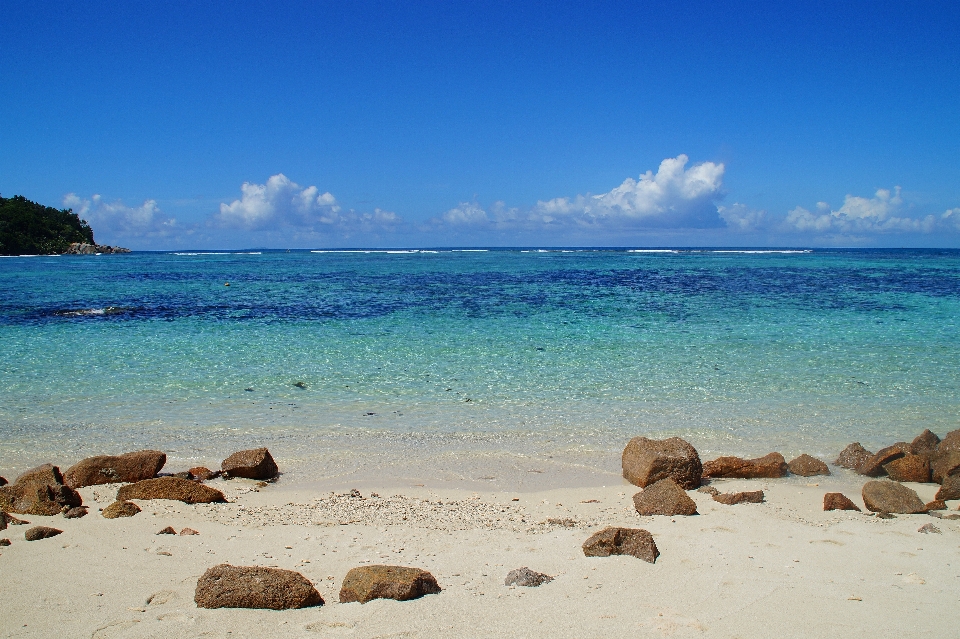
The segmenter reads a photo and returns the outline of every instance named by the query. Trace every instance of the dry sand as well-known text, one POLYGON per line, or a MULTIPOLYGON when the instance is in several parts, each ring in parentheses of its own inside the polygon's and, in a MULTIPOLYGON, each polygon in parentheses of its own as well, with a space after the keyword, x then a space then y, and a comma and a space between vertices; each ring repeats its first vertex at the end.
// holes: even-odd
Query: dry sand
MULTIPOLYGON (((262 488, 247 480, 209 482, 226 493, 230 504, 192 505, 160 500, 137 502, 144 510, 133 518, 106 520, 97 511, 113 501, 118 485, 80 489, 91 514, 81 519, 24 516, 33 525, 50 525, 65 531, 57 537, 34 542, 23 540, 24 525, 0 532, 14 543, 0 550, 0 634, 4 637, 489 637, 771 637, 960 636, 960 522, 912 514, 885 521, 859 512, 822 512, 823 493, 841 490, 862 507, 859 489, 865 479, 842 470, 832 477, 714 481, 721 491, 764 489, 767 503, 724 506, 702 493, 691 492, 701 514, 689 517, 639 517, 630 499, 638 489, 627 484, 509 493, 406 486, 367 487, 359 498, 340 491, 288 486, 283 480, 262 488), (291 611, 198 609, 193 600, 197 579, 208 567, 221 563, 280 567, 299 571, 313 582, 326 600, 325 606, 291 611), (354 566, 380 563, 420 567, 433 572, 444 591, 418 600, 339 604, 337 594, 345 573, 354 566), (644 528, 652 532, 661 554, 655 565, 630 557, 586 558, 580 546, 590 534, 610 524, 644 528), (524 566, 556 577, 539 588, 504 587, 506 572, 524 566), (197 529, 196 536, 155 535, 166 526, 197 529), (917 528, 932 522, 942 534, 920 534, 917 528)), ((933 485, 910 485, 928 502, 938 488, 933 485)))

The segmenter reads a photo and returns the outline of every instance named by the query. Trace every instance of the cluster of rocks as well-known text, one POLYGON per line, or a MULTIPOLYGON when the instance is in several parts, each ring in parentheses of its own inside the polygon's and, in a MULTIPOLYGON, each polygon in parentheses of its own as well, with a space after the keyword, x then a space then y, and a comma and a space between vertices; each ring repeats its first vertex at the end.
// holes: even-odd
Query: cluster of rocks
POLYGON ((116 246, 82 243, 71 243, 62 254, 68 255, 110 254, 131 253, 130 249, 116 246))
MULTIPOLYGON (((12 484, 0 476, 0 531, 10 524, 26 524, 9 513, 49 516, 60 514, 66 519, 83 518, 88 512, 77 489, 88 486, 119 483, 127 484, 118 489, 116 501, 102 510, 102 517, 109 519, 132 517, 142 511, 132 500, 169 499, 191 504, 227 502, 224 493, 201 482, 220 476, 227 478, 239 477, 263 480, 274 480, 280 470, 266 447, 235 452, 224 460, 218 472, 199 467, 171 476, 158 476, 166 461, 165 453, 154 450, 137 451, 114 456, 104 455, 87 458, 72 466, 63 474, 58 467, 48 463, 23 472, 12 484)), ((25 531, 25 540, 30 541, 48 538, 62 533, 60 529, 38 526, 25 531)))

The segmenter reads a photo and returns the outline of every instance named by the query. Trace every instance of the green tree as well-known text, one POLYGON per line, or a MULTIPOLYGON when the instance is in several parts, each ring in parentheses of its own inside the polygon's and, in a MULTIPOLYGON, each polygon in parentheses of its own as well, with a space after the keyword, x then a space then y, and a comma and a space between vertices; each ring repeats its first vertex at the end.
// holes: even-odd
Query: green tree
POLYGON ((33 202, 22 196, 15 196, 11 198, 0 197, 0 254, 7 255, 34 254, 56 254, 64 252, 70 244, 76 242, 94 244, 93 232, 90 226, 70 209, 56 209, 33 202))

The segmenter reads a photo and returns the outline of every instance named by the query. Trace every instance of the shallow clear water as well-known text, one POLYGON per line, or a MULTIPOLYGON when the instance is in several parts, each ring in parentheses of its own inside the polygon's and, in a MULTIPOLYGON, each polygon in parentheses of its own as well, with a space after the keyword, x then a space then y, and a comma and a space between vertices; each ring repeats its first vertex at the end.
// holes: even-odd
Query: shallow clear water
POLYGON ((85 455, 153 446, 168 451, 171 466, 215 462, 239 446, 268 445, 295 477, 438 477, 456 481, 512 476, 517 483, 530 471, 599 477, 618 470, 619 452, 629 436, 678 434, 692 441, 703 455, 807 452, 829 458, 852 440, 875 446, 913 437, 926 427, 941 435, 960 426, 960 251, 665 252, 492 250, 485 252, 377 252, 143 253, 103 256, 8 258, 0 260, 0 434, 0 474, 48 460, 67 464, 85 455))

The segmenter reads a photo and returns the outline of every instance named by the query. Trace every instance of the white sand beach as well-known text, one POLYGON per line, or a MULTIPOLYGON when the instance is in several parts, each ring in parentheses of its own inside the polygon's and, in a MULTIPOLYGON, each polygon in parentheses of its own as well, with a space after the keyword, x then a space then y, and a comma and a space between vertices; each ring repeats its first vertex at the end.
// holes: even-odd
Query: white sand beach
MULTIPOLYGON (((946 637, 960 631, 960 522, 918 514, 883 520, 866 513, 821 510, 824 492, 843 492, 862 508, 859 490, 866 478, 838 468, 830 477, 713 481, 721 491, 764 490, 766 503, 726 506, 692 490, 700 515, 640 517, 630 499, 639 489, 621 480, 614 485, 512 493, 475 492, 402 485, 363 490, 359 497, 314 486, 309 489, 237 479, 207 482, 225 493, 230 503, 189 505, 169 500, 136 501, 143 511, 131 518, 104 519, 98 511, 113 502, 119 485, 92 486, 79 490, 91 513, 84 518, 21 516, 33 525, 48 525, 64 530, 58 537, 24 542, 24 526, 11 526, 0 533, 13 543, 0 550, 0 637, 527 637, 603 637, 627 635, 657 637, 946 637), (325 600, 324 606, 295 610, 200 609, 193 601, 197 580, 206 569, 220 563, 278 567, 298 571, 314 584, 325 600), (372 563, 420 567, 434 574, 443 592, 411 601, 376 600, 368 603, 338 604, 338 592, 347 570, 372 563), (605 525, 649 529, 661 553, 654 565, 629 556, 585 557, 580 544, 605 525), (525 566, 556 578, 537 588, 504 586, 507 571, 525 566), (196 529, 199 535, 156 535, 165 526, 196 529), (932 522, 942 533, 917 532, 932 522)), ((934 497, 935 484, 910 484, 926 502, 934 497)))

